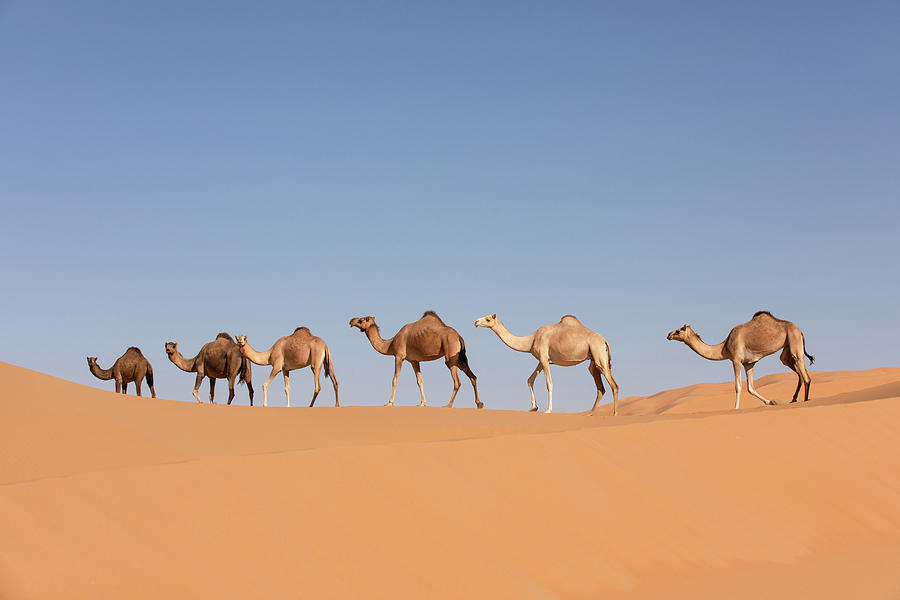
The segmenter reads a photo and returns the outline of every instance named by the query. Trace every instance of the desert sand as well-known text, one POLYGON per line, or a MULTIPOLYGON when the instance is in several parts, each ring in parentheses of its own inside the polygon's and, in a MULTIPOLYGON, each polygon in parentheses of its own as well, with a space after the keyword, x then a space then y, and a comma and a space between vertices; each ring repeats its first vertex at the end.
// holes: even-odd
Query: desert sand
POLYGON ((742 411, 733 411, 733 384, 703 384, 620 401, 620 416, 612 419, 610 405, 596 415, 405 407, 280 408, 210 405, 117 395, 0 362, 0 598, 800 598, 900 598, 900 369, 889 368, 858 372, 814 372, 810 403, 787 404, 797 380, 792 373, 759 379, 760 392, 782 404, 770 408, 747 396, 742 411))

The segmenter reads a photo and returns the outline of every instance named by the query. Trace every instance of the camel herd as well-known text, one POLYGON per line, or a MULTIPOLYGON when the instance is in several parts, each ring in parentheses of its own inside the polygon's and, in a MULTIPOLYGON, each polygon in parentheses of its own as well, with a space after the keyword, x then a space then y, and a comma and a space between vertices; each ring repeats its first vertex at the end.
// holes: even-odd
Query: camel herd
MULTIPOLYGON (((192 396, 200 403, 198 390, 204 378, 208 378, 210 386, 209 402, 214 403, 215 379, 227 379, 229 386, 228 405, 233 401, 235 380, 247 384, 251 407, 254 395, 251 379, 251 363, 272 366, 272 371, 263 385, 263 405, 267 407, 267 387, 279 372, 283 374, 286 399, 290 408, 289 371, 309 366, 314 374, 313 406, 320 391, 320 374, 324 367, 325 376, 331 379, 335 394, 335 406, 339 406, 338 384, 330 351, 323 339, 314 336, 307 327, 298 327, 292 334, 279 339, 266 352, 258 352, 249 345, 246 335, 239 335, 236 340, 224 332, 202 347, 195 357, 187 359, 178 351, 176 342, 165 342, 166 354, 173 364, 184 371, 197 374, 192 396)), ((706 360, 731 360, 734 369, 736 398, 735 409, 739 408, 742 388, 741 367, 746 371, 748 392, 769 406, 776 403, 759 395, 754 387, 753 368, 760 359, 781 350, 780 361, 798 375, 798 383, 791 402, 796 402, 802 385, 805 402, 809 400, 810 381, 804 358, 815 359, 806 352, 804 336, 794 323, 776 318, 767 311, 758 311, 749 322, 734 327, 722 343, 708 346, 688 324, 669 333, 666 339, 683 342, 706 360)), ((612 376, 610 346, 604 337, 586 327, 573 315, 564 315, 558 323, 541 327, 527 337, 513 335, 493 313, 475 321, 474 326, 491 329, 510 348, 533 355, 539 363, 527 380, 531 397, 531 411, 538 410, 533 388, 536 377, 543 371, 548 389, 548 413, 552 412, 552 382, 549 365, 572 366, 586 361, 598 391, 590 415, 595 410, 605 392, 602 377, 606 378, 613 394, 613 415, 617 414, 618 386, 612 376)), ((453 378, 453 390, 447 407, 452 407, 460 386, 459 369, 471 380, 478 409, 484 406, 478 395, 477 378, 469 366, 465 342, 457 331, 444 323, 435 312, 427 310, 419 320, 405 325, 391 339, 383 339, 373 316, 352 318, 349 325, 363 331, 376 352, 394 357, 394 371, 389 406, 394 406, 397 383, 404 360, 412 365, 420 392, 420 406, 427 405, 419 363, 443 358, 453 378)), ((108 369, 100 369, 96 357, 87 357, 90 372, 102 380, 115 380, 116 392, 126 393, 128 383, 135 383, 137 395, 141 396, 141 383, 145 378, 155 399, 152 366, 137 347, 131 347, 108 369)))

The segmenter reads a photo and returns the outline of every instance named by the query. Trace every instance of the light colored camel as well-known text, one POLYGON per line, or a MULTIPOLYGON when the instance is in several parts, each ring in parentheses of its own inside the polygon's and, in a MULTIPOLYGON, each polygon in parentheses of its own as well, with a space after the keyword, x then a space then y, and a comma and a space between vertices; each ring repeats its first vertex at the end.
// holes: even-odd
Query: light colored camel
POLYGON ((196 400, 200 402, 198 391, 204 377, 209 379, 210 391, 209 402, 214 404, 215 380, 220 378, 228 380, 229 388, 228 404, 230 405, 235 395, 234 389, 235 379, 239 377, 239 382, 247 384, 251 407, 253 403, 254 391, 252 385, 250 360, 243 358, 237 345, 228 333, 222 332, 217 335, 215 340, 204 345, 196 356, 190 359, 185 359, 177 349, 177 342, 166 342, 165 347, 166 353, 172 363, 184 371, 197 373, 193 394, 196 400))
POLYGON ((767 311, 759 311, 753 315, 751 320, 732 329, 725 341, 715 346, 705 344, 689 325, 684 325, 679 329, 669 333, 666 339, 684 342, 699 355, 709 360, 731 360, 734 369, 736 397, 735 409, 739 409, 742 383, 740 370, 743 365, 747 376, 747 386, 749 393, 769 406, 776 403, 761 396, 754 388, 753 368, 760 359, 781 350, 780 360, 789 368, 798 374, 798 383, 791 402, 796 402, 802 384, 804 388, 804 401, 808 401, 811 380, 806 368, 804 355, 810 359, 810 364, 814 363, 814 357, 805 351, 805 340, 802 332, 794 323, 776 318, 767 311))
POLYGON ((533 388, 534 381, 542 370, 545 375, 548 393, 548 408, 546 413, 552 413, 552 392, 553 388, 549 365, 573 366, 589 359, 588 369, 596 384, 597 395, 590 413, 592 415, 604 393, 601 375, 605 376, 613 392, 614 400, 614 416, 617 412, 618 386, 611 374, 611 355, 608 342, 599 334, 587 328, 573 315, 564 315, 558 323, 541 327, 529 336, 521 337, 512 334, 498 318, 496 314, 490 314, 475 321, 475 326, 488 328, 495 332, 506 345, 515 350, 532 354, 538 361, 538 365, 527 381, 531 395, 532 411, 538 410, 533 388))
POLYGON ((102 380, 115 379, 116 392, 127 393, 127 383, 135 382, 137 396, 141 396, 141 382, 145 377, 153 398, 155 398, 152 367, 149 362, 142 354, 138 347, 129 347, 121 357, 117 359, 110 369, 101 369, 97 362, 97 357, 87 357, 89 368, 92 374, 102 380))
POLYGON ((462 369, 469 378, 473 386, 476 406, 481 409, 483 405, 478 396, 476 377, 468 365, 465 342, 456 330, 446 325, 434 311, 426 311, 418 321, 404 325, 393 338, 386 340, 381 338, 378 326, 372 316, 352 318, 349 323, 351 327, 355 327, 364 332, 375 350, 382 354, 394 356, 395 364, 391 395, 387 405, 393 406, 399 374, 404 360, 410 362, 415 373, 421 397, 420 406, 426 406, 426 401, 420 369, 420 362, 444 358, 454 383, 453 391, 447 407, 452 407, 460 385, 457 368, 462 369))
POLYGON ((264 407, 267 406, 267 388, 278 372, 283 372, 285 394, 287 407, 290 407, 290 394, 289 371, 310 366, 314 376, 314 392, 310 405, 312 407, 320 390, 320 371, 324 365, 326 376, 332 380, 335 393, 335 406, 339 406, 337 382, 330 352, 324 340, 311 334, 307 327, 298 327, 292 334, 278 339, 268 351, 256 352, 248 343, 246 335, 238 335, 236 339, 242 355, 258 365, 272 365, 271 374, 263 384, 264 400, 264 407))

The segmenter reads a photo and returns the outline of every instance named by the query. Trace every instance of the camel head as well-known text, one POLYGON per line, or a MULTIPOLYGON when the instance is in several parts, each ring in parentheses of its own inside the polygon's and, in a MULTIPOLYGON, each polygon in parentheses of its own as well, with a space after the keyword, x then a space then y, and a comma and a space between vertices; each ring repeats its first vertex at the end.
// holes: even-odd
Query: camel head
POLYGON ((167 356, 171 357, 175 353, 177 352, 177 342, 165 342, 165 349, 167 356))
POLYGON ((349 322, 349 326, 357 328, 364 332, 366 331, 375 324, 375 319, 371 316, 366 316, 364 317, 360 317, 352 318, 349 322))
POLYGON ((684 342, 690 334, 696 335, 692 329, 690 325, 685 324, 680 328, 671 332, 667 336, 667 340, 671 340, 680 341, 684 342))
POLYGON ((498 321, 496 312, 476 320, 474 324, 475 327, 480 327, 493 328, 498 321))
POLYGON ((98 358, 96 357, 87 357, 86 356, 88 365, 91 366, 96 365, 98 358))
POLYGON ((244 347, 247 343, 247 335, 237 335, 235 339, 236 342, 239 347, 244 347))

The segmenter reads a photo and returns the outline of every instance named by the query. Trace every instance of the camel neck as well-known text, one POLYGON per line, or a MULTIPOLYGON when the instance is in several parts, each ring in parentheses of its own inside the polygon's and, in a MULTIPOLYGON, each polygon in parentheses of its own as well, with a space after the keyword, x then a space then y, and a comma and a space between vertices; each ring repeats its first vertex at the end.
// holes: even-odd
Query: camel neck
POLYGON ((271 355, 271 349, 265 352, 258 352, 251 347, 249 343, 245 341, 243 346, 240 346, 241 354, 252 362, 258 365, 268 365, 271 355))
POLYGON ((507 346, 515 350, 522 352, 530 352, 532 348, 534 338, 534 334, 524 337, 516 336, 509 331, 501 321, 497 320, 495 325, 492 329, 507 346))
POLYGON ((695 334, 687 338, 685 342, 691 349, 701 356, 709 360, 724 360, 727 358, 724 354, 724 347, 725 343, 723 342, 714 346, 707 344, 700 339, 700 337, 695 334))
POLYGON ((180 352, 176 351, 169 356, 171 362, 183 371, 190 372, 196 371, 196 357, 187 360, 180 352))
POLYGON ((379 327, 373 323, 365 332, 368 339, 375 350, 381 354, 388 355, 391 340, 384 340, 380 335, 379 327))
POLYGON ((112 368, 108 369, 101 369, 96 363, 90 364, 90 370, 93 375, 99 379, 104 380, 108 380, 113 379, 112 368))

